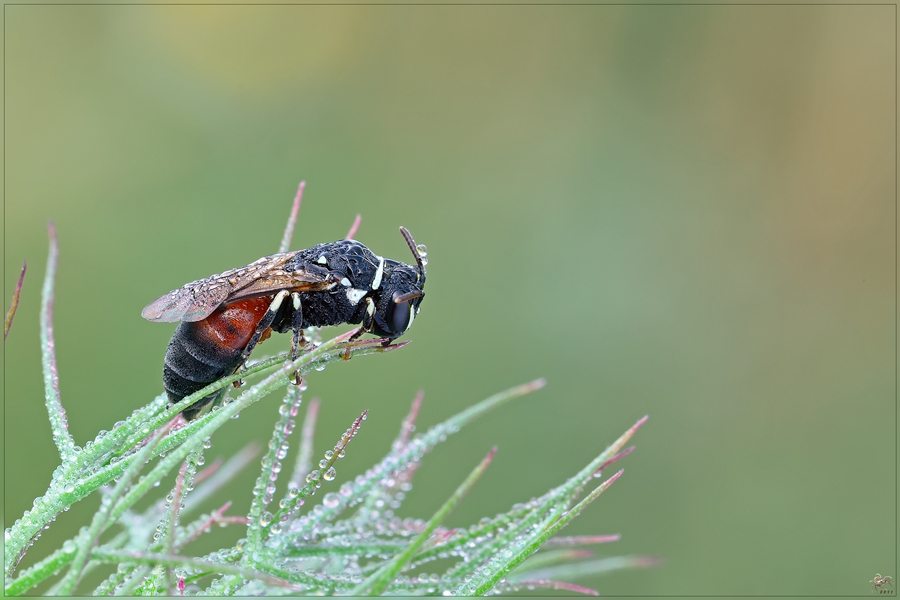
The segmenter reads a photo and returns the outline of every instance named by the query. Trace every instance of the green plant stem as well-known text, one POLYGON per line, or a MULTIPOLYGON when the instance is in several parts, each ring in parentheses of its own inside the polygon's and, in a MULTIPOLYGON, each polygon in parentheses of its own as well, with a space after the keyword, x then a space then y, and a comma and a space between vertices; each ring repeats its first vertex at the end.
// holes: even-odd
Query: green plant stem
MULTIPOLYGON (((454 416, 440 424, 429 429, 426 433, 417 436, 401 449, 388 455, 378 466, 381 472, 394 472, 402 470, 418 460, 445 437, 456 432, 462 427, 483 414, 513 399, 520 397, 544 387, 546 381, 542 378, 532 382, 509 389, 494 395, 454 416)), ((329 507, 325 507, 320 516, 325 520, 329 520, 346 509, 352 500, 341 495, 337 503, 329 507)), ((358 497, 365 496, 378 485, 380 479, 378 475, 366 476, 362 483, 355 486, 353 496, 358 497)), ((300 529, 297 533, 301 535, 309 532, 311 525, 300 529)))
MULTIPOLYGON (((149 433, 163 424, 167 415, 171 419, 192 402, 212 390, 218 389, 239 378, 287 360, 286 354, 256 364, 246 371, 220 380, 163 412, 154 414, 157 409, 165 407, 165 395, 160 395, 137 416, 151 415, 151 423, 128 419, 125 425, 107 434, 101 442, 75 455, 76 460, 64 469, 62 474, 54 477, 47 494, 40 498, 28 515, 9 528, 5 548, 5 568, 7 578, 12 575, 30 540, 68 506, 80 500, 111 480, 122 475, 134 459, 135 453, 102 467, 89 476, 84 476, 85 471, 94 469, 99 458, 107 455, 114 448, 131 447, 141 442, 149 433), (130 437, 129 432, 139 432, 144 437, 130 437), (72 485, 71 491, 64 491, 64 486, 72 485)), ((379 339, 348 341, 353 330, 325 342, 320 346, 287 365, 287 373, 284 367, 243 394, 236 400, 222 409, 206 415, 187 426, 171 433, 157 446, 157 454, 168 453, 201 429, 208 432, 207 437, 236 413, 257 401, 273 390, 286 384, 294 369, 305 375, 317 366, 342 361, 341 352, 346 349, 354 357, 395 350, 408 344, 404 342, 382 347, 379 339), (205 425, 216 422, 216 426, 210 429, 205 425), (226 411, 229 416, 221 418, 226 411)), ((154 471, 160 478, 165 474, 154 471)))
POLYGON ((515 582, 537 580, 575 579, 581 577, 599 574, 627 568, 642 568, 656 565, 660 562, 658 558, 647 556, 619 556, 541 568, 524 572, 511 574, 508 579, 515 582))
POLYGON ((486 470, 498 449, 494 447, 428 522, 422 532, 408 544, 404 551, 393 560, 386 564, 353 590, 352 595, 377 595, 381 594, 411 559, 422 545, 431 535, 435 529, 472 487, 486 470))
POLYGON ((311 470, 315 428, 320 401, 316 398, 312 398, 314 399, 309 403, 302 426, 299 450, 296 461, 289 484, 289 486, 295 486, 299 488, 307 475, 311 470))
POLYGON ((279 409, 279 417, 276 421, 272 437, 268 446, 268 452, 263 456, 261 473, 254 490, 254 496, 252 500, 249 515, 250 522, 247 529, 247 550, 244 554, 243 562, 253 565, 252 557, 262 545, 263 531, 269 525, 271 521, 264 526, 261 521, 263 513, 274 494, 268 494, 266 488, 275 482, 269 478, 273 475, 274 464, 278 461, 277 452, 293 429, 289 424, 293 422, 292 412, 298 411, 301 399, 294 386, 291 386, 286 395, 285 401, 279 409))
POLYGON ((141 553, 122 551, 98 551, 94 551, 93 560, 112 563, 131 562, 155 566, 180 567, 213 573, 236 575, 248 579, 258 580, 270 585, 295 590, 301 589, 291 582, 270 575, 264 572, 223 563, 191 558, 175 555, 152 553, 141 553))
POLYGON ((58 248, 55 227, 51 220, 48 226, 50 240, 46 271, 42 291, 42 303, 40 321, 42 360, 45 389, 45 397, 53 438, 61 458, 65 463, 74 453, 74 441, 68 430, 66 415, 61 403, 52 323, 54 300, 54 286, 58 255, 58 248))
POLYGON ((474 595, 479 596, 483 595, 492 589, 497 583, 503 579, 514 569, 535 552, 548 539, 567 524, 614 482, 620 477, 624 470, 621 470, 612 477, 593 490, 590 494, 571 510, 567 511, 558 519, 546 528, 534 539, 523 548, 510 560, 500 568, 493 571, 490 577, 486 578, 475 590, 474 595))
POLYGON ((101 502, 101 507, 95 515, 87 532, 80 540, 79 546, 68 572, 60 584, 58 590, 60 595, 71 595, 80 578, 92 550, 98 538, 110 521, 110 515, 116 503, 130 485, 132 480, 143 467, 152 454, 153 450, 166 432, 160 431, 151 443, 147 444, 138 455, 138 460, 133 461, 116 486, 111 494, 101 502))

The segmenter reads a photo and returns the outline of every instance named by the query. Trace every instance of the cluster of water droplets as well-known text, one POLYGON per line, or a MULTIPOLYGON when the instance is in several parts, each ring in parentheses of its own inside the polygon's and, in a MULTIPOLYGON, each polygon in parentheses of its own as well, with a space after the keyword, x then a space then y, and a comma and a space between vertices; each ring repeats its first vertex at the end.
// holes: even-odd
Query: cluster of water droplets
MULTIPOLYGON (((58 514, 69 510, 72 504, 90 493, 107 481, 110 472, 123 470, 118 464, 123 458, 112 454, 125 445, 129 436, 135 429, 133 422, 146 419, 161 412, 166 407, 165 396, 159 396, 144 408, 135 410, 127 421, 118 421, 111 431, 101 430, 94 439, 86 442, 83 448, 74 444, 66 431, 64 435, 65 442, 61 447, 61 461, 52 474, 47 493, 34 499, 32 510, 26 512, 5 531, 6 567, 10 568, 56 519, 58 514), (20 552, 9 551, 22 548, 20 552)), ((146 432, 151 432, 148 426, 146 432)))
POLYGON ((203 450, 211 448, 211 440, 208 438, 203 441, 202 447, 191 452, 187 457, 185 471, 180 490, 177 484, 165 497, 162 508, 162 517, 159 521, 152 536, 152 542, 151 549, 159 550, 167 542, 170 531, 174 524, 172 518, 176 512, 175 507, 179 513, 185 506, 185 498, 194 488, 194 479, 196 475, 197 467, 204 464, 203 450), (177 500, 178 506, 172 507, 177 500))

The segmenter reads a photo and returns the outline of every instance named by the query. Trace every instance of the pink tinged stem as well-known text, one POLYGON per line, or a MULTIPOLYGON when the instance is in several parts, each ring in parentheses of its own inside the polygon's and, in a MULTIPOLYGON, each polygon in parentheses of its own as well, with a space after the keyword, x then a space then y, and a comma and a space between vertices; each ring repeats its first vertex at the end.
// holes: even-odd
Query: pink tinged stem
POLYGON ((516 583, 518 588, 528 587, 569 591, 582 594, 594 596, 600 596, 599 591, 589 588, 566 582, 543 580, 537 580, 535 581, 522 581, 516 583))
POLYGON ((592 474, 593 477, 597 477, 602 469, 617 460, 628 454, 632 450, 627 450, 619 454, 619 451, 623 448, 625 444, 649 418, 649 415, 645 415, 621 436, 610 446, 604 451, 598 459, 603 459, 600 465, 596 468, 592 474))
POLYGON ((19 298, 25 275, 27 266, 27 262, 23 262, 23 267, 15 288, 5 320, 5 325, 4 340, 7 337, 19 302, 19 298))
POLYGON ((402 446, 405 447, 413 430, 414 430, 417 417, 419 411, 424 397, 424 390, 419 390, 412 403, 411 408, 406 418, 403 423, 399 441, 402 446))
MULTIPOLYGON (((187 470, 188 465, 186 461, 181 467, 176 481, 171 508, 171 514, 169 518, 168 547, 168 552, 171 556, 175 554, 175 537, 183 487, 185 475, 187 470)), ((172 567, 168 566, 167 571, 169 586, 169 595, 174 596, 174 585, 175 581, 173 577, 172 567)))
POLYGON ((613 534, 609 535, 594 535, 558 537, 549 539, 542 547, 547 548, 563 546, 574 546, 594 544, 614 542, 619 541, 621 537, 619 534, 613 534))
POLYGON ((454 528, 452 529, 442 529, 434 532, 431 538, 430 538, 424 543, 420 549, 420 553, 435 547, 443 543, 455 534, 459 529, 454 528))
POLYGON ((290 215, 286 227, 280 247, 279 253, 287 252, 290 247, 296 223, 304 189, 305 187, 305 181, 301 181, 299 185, 297 193, 295 197, 290 215))
POLYGON ((220 468, 224 461, 220 456, 209 466, 201 471, 195 476, 194 480, 195 486, 201 482, 214 474, 220 468))
POLYGON ((61 404, 53 328, 54 284, 58 260, 58 244, 54 222, 48 222, 49 248, 47 267, 42 293, 41 325, 42 357, 44 376, 46 404, 51 423, 54 441, 62 457, 66 458, 74 452, 74 441, 68 431, 66 413, 61 404))
POLYGON ((200 526, 196 530, 190 537, 184 540, 175 547, 179 550, 189 543, 195 540, 214 524, 218 523, 233 522, 232 519, 239 519, 239 523, 247 523, 250 521, 245 517, 224 517, 223 515, 230 507, 232 502, 228 501, 219 509, 213 512, 207 520, 200 526))
POLYGON ((594 476, 597 476, 605 469, 627 455, 634 451, 635 446, 631 446, 625 450, 611 457, 607 460, 602 463, 595 471, 594 476))
POLYGON ((250 523, 250 517, 231 516, 229 517, 223 517, 216 520, 216 523, 233 524, 241 524, 246 525, 250 523))
POLYGON ((352 225, 345 238, 347 240, 353 239, 358 229, 361 222, 361 214, 357 214, 352 225))

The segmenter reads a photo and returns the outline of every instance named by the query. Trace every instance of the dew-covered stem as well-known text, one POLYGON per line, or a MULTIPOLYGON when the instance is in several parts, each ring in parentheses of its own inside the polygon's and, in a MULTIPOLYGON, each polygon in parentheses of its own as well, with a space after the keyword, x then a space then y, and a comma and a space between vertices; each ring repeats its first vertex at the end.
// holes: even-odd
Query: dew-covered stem
POLYGON ((186 514, 193 510, 214 494, 230 481, 259 454, 259 445, 255 443, 250 443, 233 456, 212 474, 201 481, 200 473, 196 477, 197 484, 195 489, 186 501, 184 512, 186 514))
POLYGON ((362 422, 367 418, 368 410, 365 410, 344 433, 331 451, 326 451, 326 457, 320 463, 320 468, 309 472, 306 477, 306 485, 301 489, 292 488, 282 504, 279 511, 274 515, 273 520, 280 523, 285 521, 305 502, 305 498, 312 496, 321 485, 322 480, 332 481, 335 477, 334 463, 344 455, 346 448, 359 431, 362 422))
POLYGON ((122 497, 134 478, 150 458, 154 449, 167 431, 163 430, 157 433, 154 439, 143 448, 138 455, 138 460, 133 461, 109 495, 103 499, 100 510, 95 514, 91 524, 84 536, 80 536, 77 552, 67 573, 59 587, 59 595, 71 595, 81 576, 90 554, 97 540, 110 520, 110 515, 115 507, 118 500, 122 497))
POLYGON ((156 566, 179 567, 186 567, 191 569, 216 573, 236 575, 247 579, 258 580, 274 586, 294 590, 299 590, 298 586, 289 581, 268 575, 267 573, 239 566, 176 555, 122 551, 96 551, 92 557, 96 560, 103 562, 117 563, 125 561, 156 566))
POLYGON ((48 223, 49 249, 45 276, 42 292, 42 304, 40 320, 42 360, 45 389, 45 401, 51 426, 53 438, 61 458, 65 463, 74 453, 74 441, 68 430, 66 414, 61 402, 58 374, 55 351, 55 343, 53 327, 54 289, 58 258, 58 243, 54 224, 52 220, 48 223))
POLYGON ((248 542, 244 558, 245 564, 252 564, 251 558, 261 546, 263 532, 272 524, 272 514, 265 510, 273 499, 279 474, 282 469, 282 460, 286 457, 289 445, 287 441, 295 426, 295 421, 302 399, 297 386, 290 386, 284 400, 278 410, 279 416, 276 421, 273 433, 268 446, 268 451, 262 459, 262 469, 253 491, 253 498, 248 516, 249 524, 247 532, 248 542))
POLYGON ((495 446, 428 522, 422 532, 395 558, 354 589, 352 595, 380 595, 388 585, 409 562, 422 545, 431 535, 437 527, 456 505, 468 492, 485 472, 497 451, 495 446))
MULTIPOLYGON (((579 514, 584 507, 595 499, 622 475, 623 471, 619 472, 596 488, 581 502, 572 509, 564 512, 557 520, 548 526, 538 535, 522 548, 509 560, 492 570, 490 576, 485 578, 475 587, 473 595, 479 596, 494 588, 496 584, 500 581, 535 552, 547 540, 579 514)), ((468 591, 468 585, 460 591, 468 591)))
POLYGON ((312 465, 313 446, 315 429, 319 407, 321 402, 318 398, 313 398, 308 405, 301 430, 301 438, 299 446, 299 450, 288 486, 290 488, 294 487, 299 488, 302 484, 307 474, 311 471, 312 465))

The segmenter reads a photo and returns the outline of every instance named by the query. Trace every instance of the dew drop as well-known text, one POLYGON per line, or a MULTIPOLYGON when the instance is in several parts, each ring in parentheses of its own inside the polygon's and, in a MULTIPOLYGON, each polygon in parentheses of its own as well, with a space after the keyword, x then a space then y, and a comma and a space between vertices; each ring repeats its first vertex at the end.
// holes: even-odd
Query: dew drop
POLYGON ((340 497, 337 493, 331 492, 323 497, 322 503, 325 507, 330 508, 334 508, 338 506, 340 501, 340 497))
POLYGON ((309 483, 319 478, 319 472, 318 470, 314 470, 307 474, 307 475, 305 479, 307 483, 309 483))
POLYGON ((261 515, 260 520, 260 524, 263 528, 267 526, 273 521, 273 516, 270 512, 266 511, 261 515))
POLYGON ((332 481, 335 479, 336 475, 336 471, 334 467, 330 467, 325 473, 324 472, 323 479, 327 481, 332 481))

